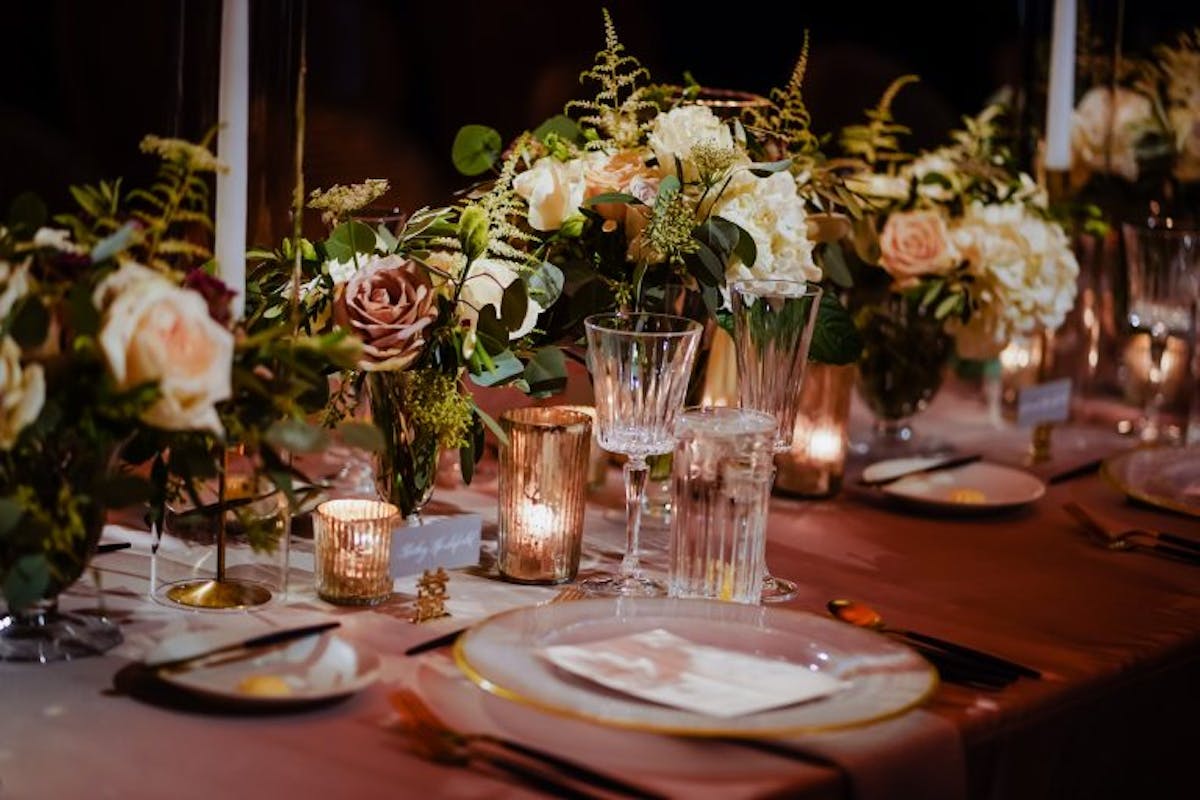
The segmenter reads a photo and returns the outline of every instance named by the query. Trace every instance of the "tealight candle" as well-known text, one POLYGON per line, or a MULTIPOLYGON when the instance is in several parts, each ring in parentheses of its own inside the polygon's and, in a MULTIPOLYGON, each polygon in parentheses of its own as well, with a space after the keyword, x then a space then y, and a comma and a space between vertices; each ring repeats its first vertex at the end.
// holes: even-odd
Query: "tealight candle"
POLYGON ((374 500, 356 499, 337 499, 325 502, 318 506, 313 516, 315 563, 315 582, 318 595, 329 602, 354 605, 374 605, 389 599, 393 587, 390 564, 392 530, 400 523, 399 509, 391 504, 374 500))
POLYGON ((829 497, 840 489, 847 449, 847 428, 851 390, 854 379, 854 365, 839 366, 810 363, 803 382, 791 450, 776 457, 777 475, 775 485, 780 491, 805 497, 829 497))
POLYGON ((499 516, 497 564, 502 576, 510 580, 527 583, 560 583, 574 579, 579 566, 586 492, 587 467, 592 435, 591 419, 587 414, 564 407, 532 407, 506 411, 499 420, 509 440, 500 447, 499 466, 499 516))

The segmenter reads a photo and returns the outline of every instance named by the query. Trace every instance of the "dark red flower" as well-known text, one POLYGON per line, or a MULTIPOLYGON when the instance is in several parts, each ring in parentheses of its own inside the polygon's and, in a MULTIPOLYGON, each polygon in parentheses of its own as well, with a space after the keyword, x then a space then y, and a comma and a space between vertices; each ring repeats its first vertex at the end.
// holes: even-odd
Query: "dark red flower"
POLYGON ((183 283, 184 287, 198 292, 207 302, 209 313, 213 320, 220 324, 228 326, 232 318, 231 301, 237 293, 218 278, 210 274, 201 268, 193 268, 186 276, 183 283))

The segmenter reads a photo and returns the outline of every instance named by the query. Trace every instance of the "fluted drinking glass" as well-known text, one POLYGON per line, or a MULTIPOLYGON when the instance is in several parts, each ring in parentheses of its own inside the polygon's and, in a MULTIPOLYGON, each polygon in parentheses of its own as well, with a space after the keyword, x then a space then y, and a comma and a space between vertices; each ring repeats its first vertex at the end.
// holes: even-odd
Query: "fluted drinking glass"
POLYGON ((674 448, 676 416, 681 412, 703 327, 695 321, 669 315, 636 313, 594 315, 585 320, 589 367, 595 395, 596 421, 600 445, 606 450, 627 455, 624 471, 626 495, 626 549, 618 574, 584 581, 583 587, 592 594, 631 596, 656 596, 665 594, 664 584, 643 574, 639 562, 640 518, 650 456, 671 452, 674 448))

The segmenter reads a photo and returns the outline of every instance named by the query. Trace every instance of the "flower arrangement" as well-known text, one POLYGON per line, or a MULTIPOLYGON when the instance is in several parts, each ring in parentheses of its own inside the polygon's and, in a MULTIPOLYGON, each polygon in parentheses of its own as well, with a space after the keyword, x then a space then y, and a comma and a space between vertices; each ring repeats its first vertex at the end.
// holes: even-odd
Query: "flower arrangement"
MULTIPOLYGON (((612 310, 682 311, 715 317, 727 307, 727 283, 744 277, 819 281, 823 278, 821 224, 812 215, 857 200, 823 161, 800 94, 808 44, 788 87, 775 91, 765 108, 747 112, 745 119, 723 120, 710 107, 692 102, 696 89, 654 85, 647 70, 620 44, 611 17, 604 11, 605 45, 580 80, 596 89, 594 98, 569 102, 565 111, 502 149, 500 133, 486 126, 468 125, 461 130, 452 149, 455 165, 468 176, 496 170, 496 185, 510 185, 515 192, 506 258, 517 268, 532 262, 547 265, 562 276, 562 300, 541 322, 548 336, 572 338, 585 315, 612 310)), ((814 359, 844 363, 857 357, 857 338, 848 317, 833 297, 824 307, 813 347, 814 359)))
MULTIPOLYGON (((367 443, 360 429, 354 437, 380 451, 378 476, 381 491, 408 516, 419 511, 431 492, 440 450, 459 450, 463 479, 470 481, 475 463, 482 455, 485 429, 504 437, 497 424, 475 403, 469 386, 513 386, 535 395, 561 390, 566 374, 563 354, 555 347, 540 347, 536 327, 540 314, 558 299, 562 275, 550 265, 537 263, 509 243, 523 235, 510 222, 516 197, 511 171, 478 197, 454 206, 421 209, 408 217, 398 231, 360 221, 355 215, 387 191, 388 182, 380 179, 313 192, 308 206, 321 210, 330 230, 325 240, 300 242, 300 284, 293 280, 294 253, 290 239, 276 251, 253 250, 248 327, 251 334, 285 316, 293 295, 298 299, 297 330, 319 340, 334 339, 354 347, 356 355, 340 374, 339 389, 326 406, 324 424, 351 417, 365 398, 370 401, 373 423, 383 439, 367 443)), ((320 431, 310 427, 307 434, 319 438, 320 431)))
POLYGON ((1132 184, 1146 177, 1156 181, 1168 176, 1182 185, 1200 182, 1200 29, 1179 34, 1173 42, 1156 45, 1148 58, 1126 57, 1119 74, 1113 75, 1101 65, 1084 65, 1096 83, 1085 92, 1074 111, 1072 129, 1072 184, 1081 188, 1095 175, 1112 175, 1132 184))
POLYGON ((964 121, 964 129, 952 133, 951 143, 913 158, 901 150, 898 138, 907 131, 893 119, 889 108, 897 92, 913 78, 905 77, 891 85, 878 106, 868 113, 868 123, 843 130, 842 147, 860 165, 847 181, 869 200, 872 221, 856 227, 855 248, 861 260, 883 270, 866 285, 906 294, 952 334, 960 356, 981 360, 995 357, 1014 335, 1058 327, 1074 304, 1078 266, 1064 228, 1050 216, 1046 196, 1029 175, 1018 170, 1003 142, 998 122, 1003 110, 995 105, 964 121))

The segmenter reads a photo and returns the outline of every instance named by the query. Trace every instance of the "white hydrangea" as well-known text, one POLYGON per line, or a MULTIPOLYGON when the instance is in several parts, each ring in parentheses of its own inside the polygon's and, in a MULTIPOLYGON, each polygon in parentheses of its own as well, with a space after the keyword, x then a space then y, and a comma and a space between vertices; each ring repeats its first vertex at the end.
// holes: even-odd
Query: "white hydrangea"
POLYGON ((904 184, 908 186, 910 179, 915 179, 915 191, 920 198, 935 202, 949 202, 961 188, 958 183, 961 178, 959 170, 949 151, 943 148, 921 155, 903 169, 904 184), (940 176, 940 180, 936 179, 925 180, 930 175, 940 176))
POLYGON ((822 273, 813 260, 813 244, 808 238, 806 213, 803 202, 798 195, 794 180, 788 172, 779 172, 764 178, 757 178, 741 172, 717 203, 712 213, 736 223, 750 234, 758 250, 754 265, 744 265, 736 256, 730 260, 726 277, 728 281, 743 279, 785 279, 819 281, 822 273))
POLYGON ((700 143, 722 148, 732 148, 734 144, 731 131, 706 105, 679 106, 655 117, 648 139, 650 145, 664 174, 674 174, 676 161, 681 162, 685 181, 694 181, 698 179, 698 171, 692 160, 692 151, 700 143))
POLYGON ((1068 237, 1061 226, 1016 203, 985 205, 975 202, 951 231, 954 242, 968 263, 968 269, 975 278, 974 291, 978 306, 969 322, 955 331, 958 352, 966 358, 985 359, 995 357, 1015 333, 1031 333, 1040 328, 1052 330, 1060 326, 1074 304, 1079 268, 1068 237))

